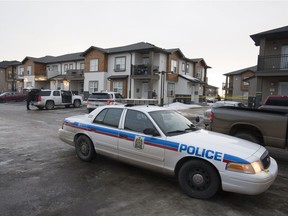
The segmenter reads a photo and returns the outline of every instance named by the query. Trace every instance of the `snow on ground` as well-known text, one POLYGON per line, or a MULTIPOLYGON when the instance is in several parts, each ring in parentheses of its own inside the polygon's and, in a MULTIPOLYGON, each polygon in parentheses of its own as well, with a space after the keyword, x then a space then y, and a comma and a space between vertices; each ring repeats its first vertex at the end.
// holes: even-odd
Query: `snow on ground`
POLYGON ((174 102, 176 103, 167 104, 169 105, 164 105, 165 108, 173 110, 182 110, 194 108, 199 108, 203 107, 201 105, 193 104, 185 104, 178 102, 174 102))

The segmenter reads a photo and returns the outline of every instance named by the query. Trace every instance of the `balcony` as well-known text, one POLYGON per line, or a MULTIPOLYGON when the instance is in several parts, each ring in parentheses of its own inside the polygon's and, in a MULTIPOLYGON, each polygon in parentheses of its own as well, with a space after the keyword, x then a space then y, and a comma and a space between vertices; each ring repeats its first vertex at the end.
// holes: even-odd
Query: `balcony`
POLYGON ((259 71, 263 71, 280 70, 288 70, 288 55, 270 55, 268 56, 258 56, 258 66, 257 70, 259 71))
POLYGON ((132 78, 137 79, 154 79, 158 80, 159 79, 159 75, 154 73, 154 71, 158 71, 159 69, 159 67, 158 66, 146 65, 132 65, 132 78))
POLYGON ((71 80, 84 80, 84 70, 82 69, 70 69, 66 71, 66 79, 71 80))

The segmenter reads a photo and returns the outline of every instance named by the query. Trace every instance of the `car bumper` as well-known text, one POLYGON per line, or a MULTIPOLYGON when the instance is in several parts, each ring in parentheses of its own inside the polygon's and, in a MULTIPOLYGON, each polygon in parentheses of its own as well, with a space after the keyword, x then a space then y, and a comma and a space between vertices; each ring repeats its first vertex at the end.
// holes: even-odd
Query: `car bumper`
POLYGON ((58 131, 58 135, 61 140, 70 145, 75 146, 74 141, 74 136, 75 134, 71 132, 64 130, 61 128, 58 131))
POLYGON ((222 183, 222 190, 232 192, 250 195, 256 195, 262 193, 268 189, 273 183, 277 176, 278 172, 278 167, 276 162, 272 157, 271 160, 270 168, 257 174, 246 174, 229 171, 224 172, 219 175, 221 175, 222 183))

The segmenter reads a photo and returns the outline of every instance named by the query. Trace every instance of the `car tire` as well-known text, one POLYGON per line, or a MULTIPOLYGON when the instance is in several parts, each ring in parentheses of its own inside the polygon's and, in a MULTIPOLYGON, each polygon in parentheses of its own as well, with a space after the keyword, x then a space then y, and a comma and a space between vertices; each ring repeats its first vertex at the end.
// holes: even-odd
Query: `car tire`
POLYGON ((220 178, 218 173, 216 169, 212 165, 207 162, 198 159, 194 159, 185 163, 180 169, 178 175, 178 181, 180 186, 184 192, 189 196, 195 198, 202 199, 206 199, 210 198, 215 195, 218 191, 220 187, 220 178))
POLYGON ((79 108, 81 104, 80 100, 74 100, 73 106, 76 108, 79 108))
POLYGON ((51 110, 54 109, 54 102, 50 100, 51 101, 47 101, 45 107, 47 110, 51 110))
POLYGON ((88 162, 93 160, 95 158, 96 154, 94 146, 92 142, 88 137, 84 135, 80 135, 76 140, 75 147, 76 153, 79 158, 83 161, 84 161, 88 162))
POLYGON ((258 137, 252 134, 247 131, 240 131, 238 132, 237 132, 233 135, 236 137, 250 141, 256 143, 260 144, 260 141, 258 137))

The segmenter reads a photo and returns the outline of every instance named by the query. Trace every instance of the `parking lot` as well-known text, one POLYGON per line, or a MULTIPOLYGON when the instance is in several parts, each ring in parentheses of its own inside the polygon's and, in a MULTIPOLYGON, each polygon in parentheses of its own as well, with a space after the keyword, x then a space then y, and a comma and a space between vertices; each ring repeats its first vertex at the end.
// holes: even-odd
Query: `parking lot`
MULTIPOLYGON (((24 101, 15 103, 0 103, 0 212, 0 216, 37 215, 41 216, 64 215, 164 215, 204 215, 215 216, 221 215, 234 216, 275 215, 284 216, 288 215, 288 150, 269 149, 271 155, 277 160, 279 167, 279 174, 275 182, 265 193, 255 196, 251 196, 224 192, 220 192, 210 200, 201 200, 190 198, 181 191, 176 180, 172 178, 118 162, 99 155, 96 160, 90 163, 81 162, 76 156, 74 148, 59 140, 57 132, 64 118, 73 115, 87 114, 85 106, 78 108, 57 108, 53 110, 38 110, 34 108, 27 112, 24 101)), ((183 113, 191 118, 204 112, 204 109, 192 109, 183 113)))

